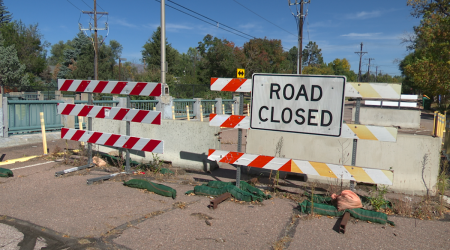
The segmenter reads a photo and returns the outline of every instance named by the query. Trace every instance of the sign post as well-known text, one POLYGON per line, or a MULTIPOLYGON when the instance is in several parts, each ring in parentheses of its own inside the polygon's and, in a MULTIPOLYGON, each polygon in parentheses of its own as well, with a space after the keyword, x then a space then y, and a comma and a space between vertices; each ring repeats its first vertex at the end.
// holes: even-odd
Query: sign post
POLYGON ((346 78, 342 76, 317 76, 295 75, 267 74, 253 74, 252 98, 250 122, 250 129, 256 129, 318 135, 335 136, 337 137, 341 135, 342 116, 343 112, 345 91, 345 86, 346 78))

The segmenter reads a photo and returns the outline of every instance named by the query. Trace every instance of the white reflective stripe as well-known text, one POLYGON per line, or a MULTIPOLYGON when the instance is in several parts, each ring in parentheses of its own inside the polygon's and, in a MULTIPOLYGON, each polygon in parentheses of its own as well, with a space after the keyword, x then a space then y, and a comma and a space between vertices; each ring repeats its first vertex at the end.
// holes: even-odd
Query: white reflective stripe
POLYGON ((158 144, 158 145, 152 152, 156 153, 160 153, 163 154, 164 152, 164 145, 162 141, 158 144))
POLYGON ((290 159, 280 158, 274 158, 263 167, 264 169, 268 169, 277 170, 290 161, 290 159))
POLYGON ((315 175, 319 175, 319 174, 313 166, 307 161, 297 160, 293 160, 294 162, 304 174, 315 175))
POLYGON ((129 136, 120 136, 118 140, 115 142, 113 146, 118 147, 123 147, 126 142, 129 138, 129 136))
POLYGON ((91 131, 86 131, 80 138, 78 141, 80 141, 87 142, 89 139, 93 134, 91 131))
POLYGON ((61 114, 65 108, 67 104, 68 103, 59 103, 57 106, 57 110, 58 114, 61 114))
POLYGON ((336 176, 338 178, 350 180, 355 180, 352 176, 343 165, 327 164, 327 165, 336 176))
POLYGON ((128 111, 122 120, 126 121, 130 121, 135 117, 139 110, 140 111, 139 109, 128 109, 128 111))
POLYGON ((226 157, 224 156, 230 152, 226 151, 220 150, 216 150, 207 158, 210 158, 212 160, 219 161, 224 157, 226 157))
POLYGON ((88 114, 88 117, 95 117, 101 112, 103 107, 101 106, 93 106, 93 107, 88 114))
POLYGON ((406 95, 402 94, 401 96, 401 100, 416 100, 418 99, 418 95, 406 95))
POLYGON ((104 145, 106 141, 110 138, 111 134, 107 133, 103 133, 99 138, 96 143, 96 144, 100 144, 104 145))
POLYGON ((400 91, 401 85, 399 84, 379 83, 370 83, 370 85, 382 98, 391 99, 400 99, 400 91))
POLYGON ((69 114, 73 116, 78 116, 80 112, 85 105, 82 105, 76 104, 74 108, 73 108, 69 114))
POLYGON ((134 150, 142 150, 145 146, 146 145, 147 145, 150 140, 151 139, 140 138, 137 142, 132 148, 134 150))
POLYGON ((109 116, 105 116, 105 119, 113 119, 121 109, 121 108, 114 107, 112 108, 111 108, 109 112, 109 116))
POLYGON ((67 91, 75 91, 79 86, 81 82, 81 80, 74 80, 71 85, 68 89, 67 91))
MULTIPOLYGON (((141 95, 146 96, 149 96, 158 85, 158 83, 147 83, 147 84, 141 92, 140 96, 141 95)), ((161 93, 165 93, 162 91, 161 89, 161 93)), ((163 87, 161 84, 161 88, 163 87)))
POLYGON ((76 131, 75 129, 68 129, 67 133, 65 134, 63 139, 68 139, 70 140, 72 138, 76 131))
POLYGON ((395 137, 388 131, 391 130, 397 134, 397 130, 396 128, 392 128, 375 126, 366 126, 379 141, 394 142, 396 142, 396 137, 395 137))
POLYGON ((355 133, 351 130, 347 124, 343 124, 341 131, 341 136, 339 137, 345 138, 358 139, 358 138, 355 133))
POLYGON ((131 91, 132 91, 136 84, 135 82, 127 82, 126 86, 122 89, 120 94, 129 95, 131 91))
MULTIPOLYGON (((116 81, 112 82, 111 81, 107 83, 105 87, 102 91, 102 93, 106 93, 110 94, 114 88, 117 84, 119 82, 116 82, 116 81)), ((91 88, 93 89, 88 91, 92 92, 94 92, 92 91, 96 88, 91 88)))
POLYGON ((211 120, 210 121, 209 125, 212 126, 220 126, 230 117, 227 115, 217 115, 211 120))
POLYGON ((247 166, 252 162, 258 157, 258 155, 246 154, 242 155, 236 162, 235 160, 235 164, 237 164, 247 166))
POLYGON ((148 112, 144 119, 140 122, 142 123, 146 123, 151 124, 161 112, 162 111, 151 111, 149 112, 148 112))
POLYGON ((382 171, 383 170, 375 169, 371 169, 363 168, 363 169, 370 177, 375 183, 379 184, 392 185, 392 182, 388 178, 382 171))

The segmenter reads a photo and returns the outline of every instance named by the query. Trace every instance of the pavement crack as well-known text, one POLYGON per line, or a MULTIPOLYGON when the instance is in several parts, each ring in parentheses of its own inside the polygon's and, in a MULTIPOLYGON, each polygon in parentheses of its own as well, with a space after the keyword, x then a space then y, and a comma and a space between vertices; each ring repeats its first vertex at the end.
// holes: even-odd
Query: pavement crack
POLYGON ((278 236, 277 241, 273 243, 272 247, 274 248, 272 249, 288 249, 292 240, 295 235, 296 231, 296 229, 300 221, 299 218, 297 209, 294 209, 292 214, 289 220, 278 236))
MULTIPOLYGON (((113 242, 114 239, 118 237, 127 229, 131 227, 138 228, 137 225, 147 220, 166 213, 169 212, 173 211, 177 209, 182 209, 178 206, 173 206, 172 204, 172 206, 165 209, 152 212, 141 217, 137 219, 126 222, 112 229, 105 234, 106 235, 101 236, 101 240, 107 244, 108 243, 113 242)), ((190 202, 184 203, 184 207, 200 202, 202 200, 199 200, 201 199, 190 202)))

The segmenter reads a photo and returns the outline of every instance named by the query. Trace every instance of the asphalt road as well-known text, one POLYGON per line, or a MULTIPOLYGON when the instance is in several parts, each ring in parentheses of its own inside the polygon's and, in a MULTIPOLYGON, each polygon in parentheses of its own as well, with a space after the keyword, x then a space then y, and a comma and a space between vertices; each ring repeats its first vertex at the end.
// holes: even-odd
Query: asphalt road
MULTIPOLYGON (((164 180, 164 184, 177 190, 177 198, 173 199, 123 186, 120 180, 112 180, 92 185, 86 185, 86 179, 107 174, 100 171, 83 171, 56 178, 54 172, 73 167, 57 162, 50 162, 43 159, 36 159, 21 164, 37 166, 14 170, 14 178, 0 178, 0 249, 41 249, 46 246, 51 249, 270 249, 278 245, 286 249, 325 249, 336 248, 359 249, 448 249, 450 242, 450 223, 439 221, 425 221, 392 216, 388 218, 396 223, 397 227, 363 222, 349 223, 347 234, 339 234, 336 230, 338 218, 309 218, 299 215, 297 203, 289 199, 276 198, 257 204, 247 203, 243 204, 228 200, 219 205, 218 209, 212 210, 207 207, 211 198, 202 196, 185 196, 185 192, 194 188, 192 184, 198 181, 217 180, 230 181, 234 176, 234 168, 228 165, 210 173, 188 173, 164 180)), ((300 193, 304 191, 299 186, 290 190, 300 193)), ((4 166, 15 169, 18 163, 4 166)))

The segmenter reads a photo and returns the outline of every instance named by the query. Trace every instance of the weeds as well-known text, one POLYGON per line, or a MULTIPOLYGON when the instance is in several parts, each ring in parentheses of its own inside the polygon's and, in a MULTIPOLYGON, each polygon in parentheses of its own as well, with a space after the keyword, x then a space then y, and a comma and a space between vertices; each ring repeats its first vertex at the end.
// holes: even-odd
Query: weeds
POLYGON ((445 160, 441 162, 440 170, 439 174, 437 178, 437 186, 439 198, 439 207, 438 211, 440 216, 442 216, 445 209, 444 206, 444 196, 446 191, 449 187, 449 177, 450 177, 448 172, 449 170, 449 164, 447 160, 445 160))
POLYGON ((368 198, 371 205, 375 211, 379 211, 380 209, 388 204, 388 201, 385 200, 385 195, 388 191, 388 187, 386 186, 380 185, 379 189, 374 186, 374 188, 371 197, 368 198))

